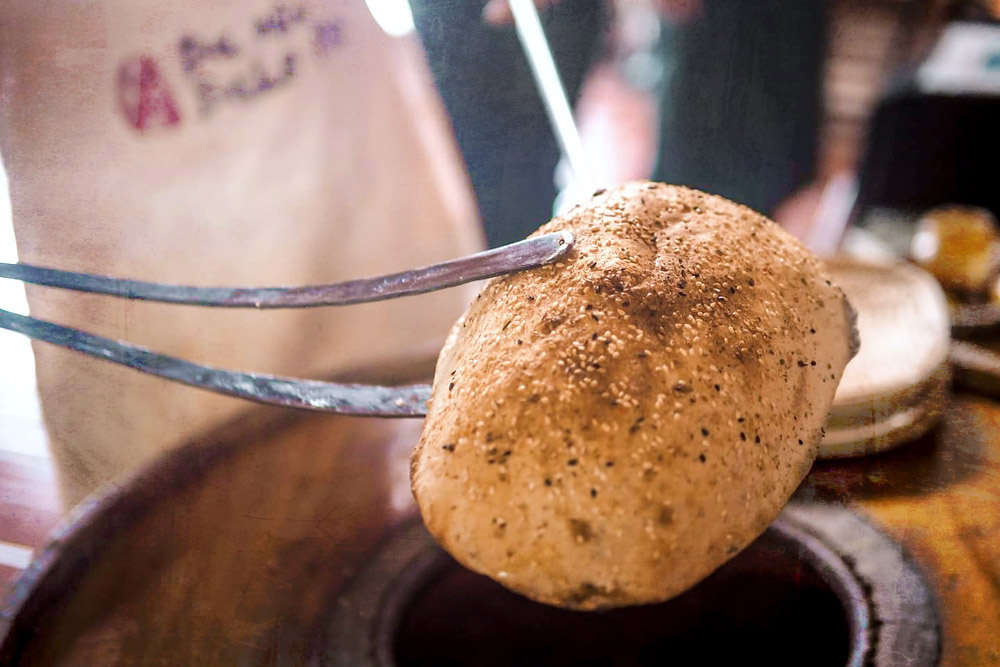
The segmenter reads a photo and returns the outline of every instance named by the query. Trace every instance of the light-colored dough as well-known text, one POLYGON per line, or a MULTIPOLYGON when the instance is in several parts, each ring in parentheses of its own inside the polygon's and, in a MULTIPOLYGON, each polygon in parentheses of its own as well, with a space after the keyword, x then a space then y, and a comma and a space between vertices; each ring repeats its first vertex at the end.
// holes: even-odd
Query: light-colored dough
POLYGON ((798 242, 760 214, 721 198, 681 187, 639 181, 600 195, 540 228, 536 234, 569 229, 577 239, 572 252, 557 265, 492 280, 454 328, 438 362, 433 396, 423 434, 412 460, 412 486, 428 530, 460 562, 537 601, 573 608, 592 609, 662 601, 685 591, 749 544, 773 520, 810 468, 842 370, 856 349, 852 312, 841 291, 830 283, 821 264, 798 242))

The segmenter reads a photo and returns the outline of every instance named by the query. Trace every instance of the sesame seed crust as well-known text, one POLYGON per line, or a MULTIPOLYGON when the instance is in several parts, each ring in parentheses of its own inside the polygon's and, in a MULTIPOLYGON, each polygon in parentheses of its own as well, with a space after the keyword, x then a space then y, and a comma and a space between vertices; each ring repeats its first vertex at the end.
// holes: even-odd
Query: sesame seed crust
POLYGON ((696 190, 642 181, 608 191, 539 228, 536 235, 567 229, 577 237, 573 250, 558 264, 490 281, 453 329, 439 359, 428 417, 411 462, 412 487, 428 530, 461 563, 537 601, 581 610, 659 602, 687 590, 749 544, 772 521, 811 467, 838 381, 856 349, 851 308, 815 256, 771 221, 744 206, 696 190))

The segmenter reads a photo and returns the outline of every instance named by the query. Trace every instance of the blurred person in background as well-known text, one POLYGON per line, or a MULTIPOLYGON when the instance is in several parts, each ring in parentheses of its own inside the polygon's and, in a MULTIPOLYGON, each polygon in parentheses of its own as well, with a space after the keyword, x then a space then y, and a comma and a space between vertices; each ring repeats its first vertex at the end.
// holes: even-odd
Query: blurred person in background
MULTIPOLYGON (((410 0, 416 25, 434 78, 447 110, 475 192, 489 243, 494 246, 522 239, 550 217, 557 190, 553 175, 559 156, 558 146, 518 39, 512 27, 488 22, 483 16, 484 0, 410 0)), ((599 52, 606 19, 603 0, 576 0, 544 9, 542 22, 569 99, 576 99, 588 69, 599 52)))
MULTIPOLYGON (((586 144, 603 143, 592 155, 598 179, 608 186, 637 176, 686 185, 728 197, 766 213, 814 177, 819 132, 826 22, 826 0, 620 0, 603 4, 598 0, 539 0, 546 31, 570 100, 582 95, 578 117, 586 144), (637 133, 648 145, 635 145, 637 133)), ((494 246, 521 238, 550 216, 555 192, 552 175, 559 157, 556 143, 514 32, 506 0, 411 0, 418 29, 477 195, 488 238, 494 246)))

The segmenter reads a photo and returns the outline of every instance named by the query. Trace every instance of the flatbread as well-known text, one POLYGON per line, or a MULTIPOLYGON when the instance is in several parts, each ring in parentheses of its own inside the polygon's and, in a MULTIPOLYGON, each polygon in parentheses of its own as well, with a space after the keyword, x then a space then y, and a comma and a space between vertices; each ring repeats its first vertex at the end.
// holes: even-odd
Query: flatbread
POLYGON ((576 235, 574 249, 556 265, 491 280, 455 327, 440 356, 426 425, 412 459, 412 487, 428 530, 459 562, 534 600, 565 607, 591 609, 657 602, 682 593, 748 545, 775 517, 811 467, 840 375, 857 347, 852 310, 819 261, 796 240, 760 214, 722 198, 681 187, 639 181, 602 194, 541 227, 535 234, 566 230, 576 235))

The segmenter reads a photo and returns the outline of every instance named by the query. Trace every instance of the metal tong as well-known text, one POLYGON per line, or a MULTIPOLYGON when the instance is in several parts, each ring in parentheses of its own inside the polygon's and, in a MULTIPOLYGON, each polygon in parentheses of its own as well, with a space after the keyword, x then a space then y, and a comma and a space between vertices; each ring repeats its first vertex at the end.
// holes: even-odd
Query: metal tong
MULTIPOLYGON (((119 279, 21 264, 0 263, 0 277, 34 284, 123 298, 212 307, 268 309, 350 305, 414 295, 538 267, 557 261, 567 253, 575 240, 567 231, 544 235, 473 255, 422 268, 384 276, 316 286, 247 288, 181 286, 119 279)), ((353 415, 388 417, 417 417, 425 415, 431 388, 428 383, 393 387, 357 384, 342 384, 227 370, 201 365, 72 328, 0 309, 0 327, 37 339, 184 384, 258 402, 296 408, 353 415)))
MULTIPOLYGON (((349 305, 413 295, 534 268, 557 261, 567 253, 575 240, 567 231, 538 237, 448 262, 391 275, 318 286, 246 288, 180 286, 119 279, 19 264, 0 263, 0 277, 35 284, 124 298, 213 307, 270 309, 349 305)), ((351 415, 390 417, 424 417, 432 386, 419 384, 394 387, 356 384, 342 384, 233 371, 204 366, 75 329, 0 309, 0 327, 173 381, 219 393, 273 405, 351 415)), ((580 186, 592 192, 593 180, 573 117, 533 0, 510 0, 515 26, 561 150, 580 186)))

